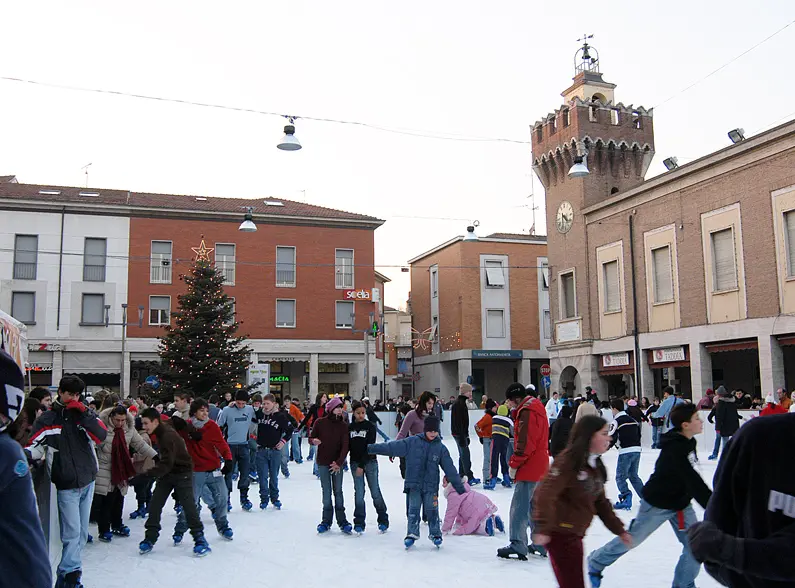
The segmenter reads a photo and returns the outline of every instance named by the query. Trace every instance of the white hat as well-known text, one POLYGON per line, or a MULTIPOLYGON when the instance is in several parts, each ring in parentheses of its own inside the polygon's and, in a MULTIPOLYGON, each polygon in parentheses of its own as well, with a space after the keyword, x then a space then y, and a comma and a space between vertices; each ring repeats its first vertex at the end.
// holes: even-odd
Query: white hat
POLYGON ((534 385, 532 384, 528 384, 525 388, 526 390, 530 390, 535 391, 536 389, 534 385))
POLYGON ((768 393, 765 399, 765 402, 771 404, 778 404, 778 400, 776 396, 773 392, 769 392, 771 393, 768 393))
POLYGON ((366 397, 366 396, 361 399, 364 402, 369 402, 369 397, 366 397))

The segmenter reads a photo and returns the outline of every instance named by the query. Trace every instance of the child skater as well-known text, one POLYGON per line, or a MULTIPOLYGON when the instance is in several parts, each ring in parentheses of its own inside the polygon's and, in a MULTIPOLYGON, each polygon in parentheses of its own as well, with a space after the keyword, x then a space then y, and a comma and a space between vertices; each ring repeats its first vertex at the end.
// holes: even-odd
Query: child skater
POLYGON ((504 525, 502 519, 497 514, 497 506, 484 495, 472 490, 464 479, 466 494, 459 494, 453 491, 453 487, 445 475, 443 479, 443 487, 447 503, 446 513, 442 527, 442 532, 446 534, 452 531, 452 535, 483 535, 494 536, 495 528, 500 532, 504 532, 504 525))
POLYGON ((368 454, 367 447, 376 441, 377 427, 375 423, 367 419, 367 410, 365 405, 358 401, 354 401, 352 405, 353 413, 353 422, 349 425, 350 443, 350 465, 354 478, 354 501, 355 505, 354 516, 354 532, 360 534, 364 532, 365 528, 366 509, 365 504, 365 482, 367 483, 377 515, 378 530, 382 533, 386 532, 389 526, 387 507, 380 489, 378 477, 378 463, 376 457, 368 454))
POLYGON ((478 436, 483 449, 483 461, 482 478, 484 481, 484 488, 486 488, 490 478, 492 447, 492 421, 497 409, 497 403, 491 399, 487 399, 485 403, 485 415, 475 424, 475 430, 478 436))
POLYGON ((513 433, 513 422, 508 415, 509 411, 508 406, 502 404, 497 410, 497 415, 493 418, 492 425, 492 455, 490 475, 490 479, 487 486, 483 485, 485 489, 492 490, 495 488, 498 481, 497 473, 501 467, 502 472, 502 486, 511 489, 512 485, 509 471, 508 454, 513 433))
POLYGON ((438 548, 443 543, 438 510, 439 468, 443 470, 458 493, 463 495, 466 490, 447 449, 439 437, 440 420, 432 415, 424 419, 424 433, 386 443, 368 445, 368 453, 406 458, 406 474, 403 492, 407 494, 408 508, 408 531, 404 543, 407 549, 413 546, 419 536, 421 504, 423 505, 428 519, 431 542, 438 548))
POLYGON ((607 528, 619 537, 624 544, 630 545, 632 540, 605 495, 606 469, 600 458, 610 447, 611 440, 606 420, 593 415, 585 415, 575 424, 567 449, 556 458, 548 474, 536 490, 534 495, 536 528, 533 537, 533 544, 546 546, 556 578, 561 588, 584 588, 583 555, 583 538, 595 515, 599 516, 607 528))

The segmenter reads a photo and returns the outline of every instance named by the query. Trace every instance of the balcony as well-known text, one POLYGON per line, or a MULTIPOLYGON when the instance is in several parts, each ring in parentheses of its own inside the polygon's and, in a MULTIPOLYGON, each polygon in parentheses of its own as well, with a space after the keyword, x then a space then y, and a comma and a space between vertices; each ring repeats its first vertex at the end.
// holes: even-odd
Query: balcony
POLYGON ((341 270, 343 271, 338 270, 335 275, 335 285, 337 289, 352 289, 354 280, 353 279, 353 273, 352 269, 341 270))
POLYGON ((171 273, 171 259, 152 259, 152 263, 150 269, 150 283, 157 284, 170 284, 172 280, 171 273))
POLYGON ((106 278, 106 269, 105 265, 84 265, 83 277, 83 281, 100 282, 104 282, 106 278))
POLYGON ((289 269, 277 269, 276 274, 276 285, 280 287, 294 287, 296 284, 296 273, 294 268, 289 269))
POLYGON ((35 280, 37 273, 37 263, 30 263, 14 262, 14 279, 23 280, 35 280))
POLYGON ((233 286, 235 283, 235 266, 233 262, 232 264, 226 263, 219 263, 218 268, 219 272, 223 275, 225 285, 233 286))

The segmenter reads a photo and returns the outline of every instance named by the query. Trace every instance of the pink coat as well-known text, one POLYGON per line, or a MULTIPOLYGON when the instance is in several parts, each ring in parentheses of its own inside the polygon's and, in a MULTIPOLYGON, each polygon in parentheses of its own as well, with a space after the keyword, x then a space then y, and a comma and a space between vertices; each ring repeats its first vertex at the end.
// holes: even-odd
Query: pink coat
POLYGON ((444 490, 447 501, 447 507, 441 532, 448 533, 455 527, 451 534, 456 535, 485 534, 484 526, 485 520, 498 511, 497 507, 488 497, 473 490, 465 482, 466 494, 458 494, 450 483, 444 490))

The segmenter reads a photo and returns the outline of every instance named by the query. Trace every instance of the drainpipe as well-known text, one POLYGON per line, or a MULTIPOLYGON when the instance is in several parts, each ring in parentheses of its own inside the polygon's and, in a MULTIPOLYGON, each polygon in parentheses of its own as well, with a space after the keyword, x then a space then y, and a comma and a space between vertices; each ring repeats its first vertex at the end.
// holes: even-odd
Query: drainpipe
POLYGON ((643 387, 641 369, 641 363, 638 324, 638 306, 636 280, 636 273, 634 249, 634 213, 629 214, 629 246, 630 252, 631 274, 633 309, 633 330, 634 344, 635 374, 636 394, 637 398, 643 398, 643 387))
POLYGON ((65 207, 63 207, 61 213, 60 239, 59 254, 58 286, 57 301, 56 330, 57 332, 60 328, 61 309, 62 289, 63 263, 64 228, 65 220, 65 207))

